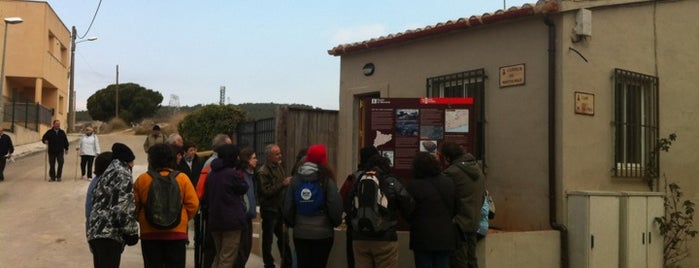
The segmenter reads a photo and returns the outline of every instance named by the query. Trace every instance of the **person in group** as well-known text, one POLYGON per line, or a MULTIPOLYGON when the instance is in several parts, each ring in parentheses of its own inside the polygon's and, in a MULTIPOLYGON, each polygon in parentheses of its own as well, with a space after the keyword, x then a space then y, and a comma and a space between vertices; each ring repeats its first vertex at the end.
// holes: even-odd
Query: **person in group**
POLYGON ((270 144, 265 147, 266 162, 259 169, 257 174, 258 184, 258 199, 260 206, 260 210, 262 221, 262 250, 263 260, 265 268, 274 268, 275 264, 272 249, 273 235, 276 235, 277 241, 277 245, 281 258, 281 266, 284 268, 290 268, 292 263, 291 252, 288 241, 288 234, 285 228, 282 213, 282 203, 284 199, 286 189, 290 183, 291 177, 287 175, 285 168, 282 165, 282 152, 279 146, 275 144, 270 144))
POLYGON ((242 149, 239 156, 239 168, 243 173, 244 179, 248 187, 247 193, 243 197, 246 219, 246 227, 242 231, 238 257, 234 266, 236 268, 244 268, 246 264, 252 249, 253 233, 252 224, 252 220, 257 217, 257 210, 256 189, 254 181, 255 171, 258 161, 257 157, 254 151, 251 147, 247 147, 242 149))
POLYGON ((129 147, 121 143, 113 143, 112 148, 112 159, 105 171, 101 174, 94 187, 91 200, 92 204, 89 215, 86 235, 92 253, 95 268, 114 267, 119 267, 121 254, 124 248, 124 244, 132 246, 138 243, 138 223, 136 217, 136 206, 134 196, 132 174, 132 168, 134 164, 135 156, 129 147))
POLYGON ((303 148, 299 150, 295 158, 295 161, 293 166, 290 172, 291 176, 295 176, 297 172, 299 167, 305 162, 305 157, 307 152, 307 148, 303 148))
MULTIPOLYGON (((200 268, 204 267, 207 268, 212 266, 216 253, 215 247, 210 233, 206 226, 206 213, 208 209, 205 204, 202 204, 199 211, 195 217, 195 267, 200 268)), ((214 151, 204 164, 197 180, 196 188, 197 194, 200 199, 203 198, 205 191, 205 184, 210 168, 210 164, 219 157, 215 150, 221 146, 228 144, 232 144, 231 138, 225 134, 217 134, 212 140, 212 147, 214 151)))
POLYGON ((7 159, 11 158, 14 152, 14 148, 13 143, 9 135, 4 134, 4 128, 0 125, 0 182, 4 180, 4 170, 6 166, 7 159))
POLYGON ((412 164, 414 179, 408 187, 408 191, 415 200, 415 208, 412 214, 408 216, 407 220, 410 224, 410 239, 409 246, 414 254, 415 268, 422 268, 432 267, 437 268, 449 268, 449 258, 452 253, 459 245, 458 231, 451 220, 456 213, 458 199, 455 193, 453 181, 441 174, 440 164, 437 158, 428 152, 419 152, 415 157, 412 164))
MULTIPOLYGON (((188 239, 187 228, 189 220, 193 218, 199 206, 199 200, 193 187, 186 174, 180 173, 175 177, 181 197, 182 204, 179 224, 173 228, 163 230, 154 227, 146 217, 145 208, 153 177, 147 172, 142 174, 136 179, 134 186, 136 209, 140 226, 142 255, 145 267, 185 267, 186 261, 186 243, 188 239)), ((170 172, 174 172, 175 155, 169 144, 155 144, 148 151, 148 161, 153 171, 159 172, 161 176, 167 177, 170 172)))
POLYGON ((161 133, 161 129, 159 125, 155 125, 152 127, 152 131, 150 135, 148 135, 143 145, 144 151, 147 153, 150 147, 156 144, 166 143, 166 137, 161 133))
POLYGON ((65 131, 60 128, 60 120, 54 120, 52 128, 46 131, 42 138, 42 142, 48 145, 49 171, 50 182, 56 181, 60 182, 61 180, 64 161, 64 155, 68 154, 69 144, 65 131))
POLYGON ((355 265, 352 238, 352 227, 350 222, 351 208, 352 206, 349 194, 352 191, 354 182, 358 180, 357 178, 367 169, 367 163, 370 157, 380 154, 376 147, 371 144, 360 149, 360 160, 356 171, 347 176, 340 190, 340 194, 343 201, 343 210, 345 213, 346 239, 346 245, 347 267, 350 268, 354 268, 355 265))
POLYGON ((183 147, 184 143, 183 139, 181 135, 177 133, 173 133, 168 136, 167 143, 174 146, 181 148, 183 147))
POLYGON ((93 133, 93 128, 88 126, 84 130, 84 132, 81 136, 79 142, 79 146, 75 149, 78 150, 81 158, 80 166, 81 170, 81 179, 92 180, 92 169, 93 163, 95 156, 100 154, 100 149, 99 140, 96 134, 93 133))
POLYGON ((87 226, 92 207, 93 201, 93 192, 96 185, 99 180, 99 176, 101 176, 107 168, 112 161, 113 155, 111 151, 110 151, 100 153, 95 159, 94 174, 93 180, 90 181, 86 194, 85 210, 86 216, 86 226, 87 226))
POLYGON ((203 167, 204 163, 197 155, 197 149, 196 145, 192 142, 188 141, 184 143, 182 151, 184 155, 178 166, 178 169, 188 175, 192 183, 195 187, 200 174, 203 167))
POLYGON ((242 231, 247 228, 247 219, 242 197, 248 190, 248 185, 243 177, 242 170, 238 169, 239 148, 231 143, 217 148, 218 158, 211 163, 211 168, 205 186, 206 190, 202 201, 208 208, 207 227, 210 231, 216 250, 216 255, 212 267, 232 267, 238 258, 242 231))
POLYGON ((478 267, 476 253, 477 238, 476 231, 478 230, 480 222, 480 211, 484 202, 485 184, 485 177, 477 161, 472 155, 465 152, 461 145, 453 142, 446 142, 442 144, 440 152, 441 156, 450 164, 444 171, 444 175, 453 180, 456 194, 460 201, 460 207, 459 212, 454 219, 460 229, 463 233, 464 242, 460 248, 456 250, 450 260, 451 267, 463 267, 474 268, 478 267))
MULTIPOLYGON (((379 213, 380 219, 376 222, 382 222, 385 227, 383 230, 365 231, 358 227, 352 231, 352 235, 355 263, 357 267, 380 268, 391 267, 395 268, 398 267, 398 237, 397 232, 398 222, 400 214, 404 216, 410 215, 415 207, 414 200, 400 182, 390 171, 390 160, 377 153, 371 156, 365 164, 365 174, 375 173, 381 193, 386 198, 386 214, 379 213)), ((354 200, 357 192, 353 189, 350 193, 350 200, 354 200)), ((352 189, 359 187, 359 180, 363 177, 359 176, 352 189)), ((350 224, 355 223, 359 224, 358 219, 352 219, 350 224)), ((357 212, 351 212, 350 215, 356 216, 357 212)), ((374 192, 368 191, 375 196, 374 192)))
POLYGON ((327 150, 325 145, 318 144, 308 147, 306 161, 299 169, 297 175, 293 177, 285 196, 283 204, 283 214, 286 221, 293 229, 294 243, 298 267, 323 268, 327 266, 327 262, 334 242, 334 227, 340 226, 342 219, 342 202, 335 179, 333 171, 328 167, 327 150), (313 189, 315 183, 315 192, 313 189))

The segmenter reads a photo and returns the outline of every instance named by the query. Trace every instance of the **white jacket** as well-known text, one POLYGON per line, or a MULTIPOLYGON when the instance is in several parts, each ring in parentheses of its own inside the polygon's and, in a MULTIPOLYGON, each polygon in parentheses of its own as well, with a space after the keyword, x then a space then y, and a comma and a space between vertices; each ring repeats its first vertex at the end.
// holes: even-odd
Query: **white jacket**
POLYGON ((81 135, 79 146, 80 155, 96 156, 97 155, 101 153, 100 147, 99 144, 99 140, 96 134, 93 133, 93 134, 89 136, 85 134, 81 135))

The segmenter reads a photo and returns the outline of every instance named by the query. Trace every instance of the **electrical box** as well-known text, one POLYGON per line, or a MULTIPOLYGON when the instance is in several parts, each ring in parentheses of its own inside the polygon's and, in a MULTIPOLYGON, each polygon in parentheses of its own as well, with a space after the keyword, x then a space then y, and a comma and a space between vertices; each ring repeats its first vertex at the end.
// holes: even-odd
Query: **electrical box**
POLYGON ((591 36, 592 32, 591 26, 592 28, 591 17, 592 15, 591 10, 585 9, 581 9, 577 11, 576 17, 575 34, 579 36, 591 36))
POLYGON ((594 191, 573 191, 568 193, 568 228, 569 234, 570 268, 576 268, 619 267, 619 248, 620 194, 616 192, 594 191))
POLYGON ((664 193, 652 192, 622 192, 620 202, 621 211, 620 230, 620 268, 663 268, 663 256, 664 238, 660 233, 659 225, 655 222, 655 218, 664 216, 664 193))

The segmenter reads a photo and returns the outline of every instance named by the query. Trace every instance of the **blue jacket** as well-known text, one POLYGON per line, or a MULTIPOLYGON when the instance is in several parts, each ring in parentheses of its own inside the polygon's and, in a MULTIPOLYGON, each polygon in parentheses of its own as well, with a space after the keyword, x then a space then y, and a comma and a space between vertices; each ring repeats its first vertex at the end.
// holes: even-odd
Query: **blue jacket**
POLYGON ((240 230, 244 228, 247 224, 247 219, 245 213, 242 197, 248 191, 249 187, 244 178, 242 172, 232 167, 225 166, 222 158, 217 158, 211 164, 211 170, 206 181, 205 188, 205 194, 202 201, 208 208, 208 227, 210 231, 217 232, 240 230))
POLYGON ((257 202, 255 192, 256 194, 256 189, 254 183, 254 174, 247 171, 247 170, 243 172, 245 181, 249 187, 247 193, 243 196, 243 200, 245 205, 246 211, 246 215, 248 219, 254 219, 257 215, 257 209, 256 211, 257 202))

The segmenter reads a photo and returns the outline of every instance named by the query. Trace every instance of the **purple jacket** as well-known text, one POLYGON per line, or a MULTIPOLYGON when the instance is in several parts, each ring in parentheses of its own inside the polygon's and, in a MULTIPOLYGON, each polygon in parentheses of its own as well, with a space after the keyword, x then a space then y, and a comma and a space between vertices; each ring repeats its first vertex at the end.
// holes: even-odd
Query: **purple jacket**
POLYGON ((215 159, 211 165, 211 170, 206 181, 205 188, 205 195, 202 202, 208 207, 208 227, 210 231, 216 232, 238 230, 245 228, 247 220, 242 200, 242 196, 247 192, 249 186, 245 181, 241 172, 231 167, 225 166, 222 159, 215 159))

